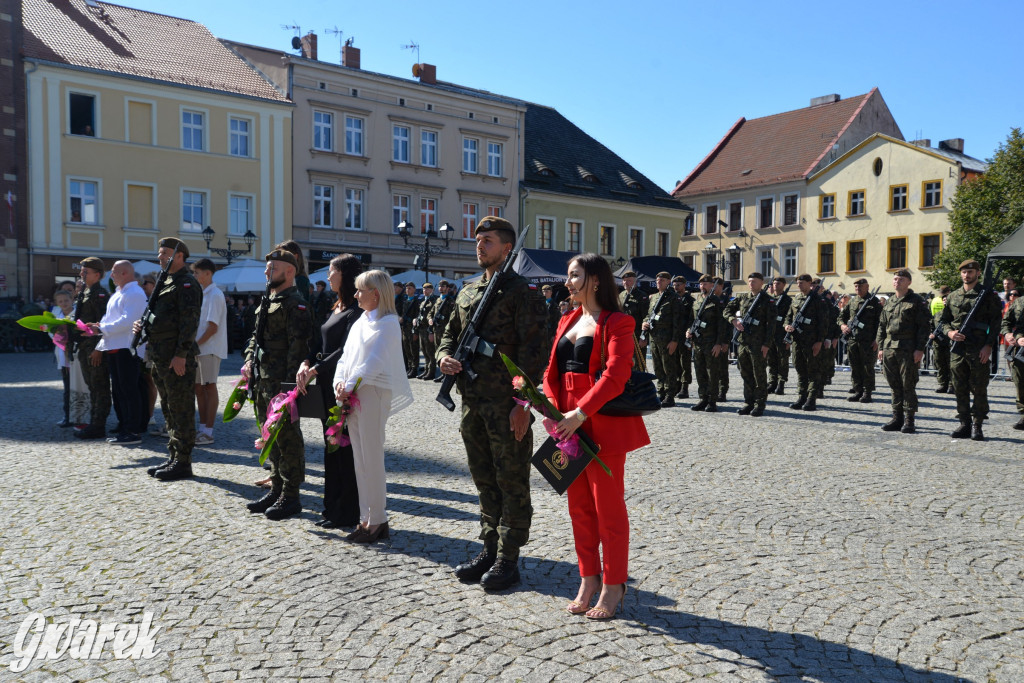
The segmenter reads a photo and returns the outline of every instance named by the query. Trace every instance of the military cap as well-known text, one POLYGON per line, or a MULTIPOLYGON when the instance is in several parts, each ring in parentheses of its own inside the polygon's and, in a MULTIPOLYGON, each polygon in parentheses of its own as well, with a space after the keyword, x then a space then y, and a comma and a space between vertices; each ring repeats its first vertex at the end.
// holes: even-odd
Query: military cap
POLYGON ((853 282, 854 285, 868 284, 868 282, 865 278, 861 278, 853 282))
POLYGON ((438 282, 438 286, 450 286, 450 284, 447 280, 443 279, 438 282))
POLYGON ((164 237, 158 242, 158 246, 173 249, 177 248, 179 252, 183 254, 185 259, 189 258, 190 254, 188 247, 183 241, 173 237, 164 237))
POLYGON ((973 269, 977 270, 981 270, 981 267, 978 261, 971 259, 967 259, 961 263, 958 270, 973 269))
POLYGON ((763 281, 765 279, 763 274, 760 272, 754 271, 756 272, 752 272, 748 275, 748 279, 758 279, 763 281))
POLYGON ((626 272, 622 275, 623 279, 632 277, 633 278, 639 277, 635 274, 637 273, 631 270, 626 272))
POLYGON ((517 234, 515 229, 511 223, 503 218, 492 216, 487 216, 479 221, 475 229, 474 235, 484 232, 495 231, 502 231, 510 234, 513 242, 516 238, 517 234))
POLYGON ((908 278, 912 280, 912 276, 909 270, 904 268, 898 270, 894 272, 895 276, 908 278))
POLYGON ((702 283, 705 282, 714 282, 715 280, 711 275, 705 274, 706 275, 702 275, 699 279, 698 282, 702 283))
POLYGON ((87 257, 80 262, 80 266, 94 270, 102 273, 106 271, 104 262, 99 257, 87 257))
POLYGON ((680 275, 676 275, 678 276, 673 277, 671 281, 673 284, 678 283, 685 283, 686 279, 682 276, 680 275))
POLYGON ((671 279, 672 276, 666 271, 662 271, 658 273, 657 274, 656 278, 660 279, 664 278, 665 279, 671 279))
POLYGON ((415 289, 416 287, 416 285, 412 282, 410 281, 405 284, 405 288, 411 288, 415 289))
POLYGON ((809 274, 805 273, 798 276, 797 281, 809 282, 813 282, 813 279, 809 274))
POLYGON ((290 252, 283 249, 276 249, 265 255, 265 261, 278 261, 290 264, 297 270, 298 266, 295 256, 290 252))
POLYGON ((429 282, 425 282, 422 287, 424 289, 428 289, 428 288, 432 290, 435 286, 433 284, 429 282))

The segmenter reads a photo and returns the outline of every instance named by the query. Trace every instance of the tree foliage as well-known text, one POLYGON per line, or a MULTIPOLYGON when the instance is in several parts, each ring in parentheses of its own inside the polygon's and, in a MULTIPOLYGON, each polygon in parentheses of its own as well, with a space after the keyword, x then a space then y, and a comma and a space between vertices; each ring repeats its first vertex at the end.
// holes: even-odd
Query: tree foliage
MULTIPOLYGON (((989 170, 980 177, 960 185, 951 201, 949 218, 951 230, 947 244, 937 257, 935 266, 927 278, 936 289, 944 285, 955 287, 960 284, 958 266, 965 259, 974 259, 984 265, 988 252, 1024 223, 1024 138, 1020 128, 1013 128, 1005 143, 1000 145, 993 158, 988 160, 989 170)), ((1024 261, 1004 261, 996 266, 1002 268, 1002 274, 1014 276, 1018 283, 1024 282, 1024 261)))

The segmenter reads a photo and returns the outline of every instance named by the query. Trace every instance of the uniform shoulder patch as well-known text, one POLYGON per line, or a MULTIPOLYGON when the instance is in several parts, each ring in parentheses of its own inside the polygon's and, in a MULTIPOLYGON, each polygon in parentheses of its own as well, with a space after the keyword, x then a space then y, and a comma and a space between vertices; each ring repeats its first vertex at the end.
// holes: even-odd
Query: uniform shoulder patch
POLYGON ((532 282, 528 284, 530 290, 532 291, 536 291, 538 289, 537 288, 536 284, 532 283, 532 282))
POLYGON ((107 296, 108 295, 104 292, 99 292, 98 295, 99 297, 103 298, 107 296))
POLYGON ((189 288, 191 287, 191 283, 187 282, 184 282, 183 284, 183 288, 189 288))
POLYGON ((307 308, 305 304, 301 304, 301 303, 297 305, 297 309, 305 311, 307 308))

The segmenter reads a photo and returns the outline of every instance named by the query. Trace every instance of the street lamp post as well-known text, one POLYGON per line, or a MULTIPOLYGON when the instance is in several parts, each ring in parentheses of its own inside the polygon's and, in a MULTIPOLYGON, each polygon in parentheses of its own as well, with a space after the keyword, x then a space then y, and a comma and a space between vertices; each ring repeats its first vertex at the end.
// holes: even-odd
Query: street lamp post
MULTIPOLYGON (((716 277, 721 277, 724 281, 726 278, 726 269, 728 262, 725 252, 729 252, 730 258, 734 255, 739 253, 742 249, 739 245, 734 243, 724 251, 722 247, 724 235, 724 230, 728 229, 728 224, 720 220, 718 222, 720 229, 718 237, 719 245, 717 246, 712 242, 708 242, 704 249, 705 253, 710 254, 717 252, 713 264, 716 269, 716 277)), ((737 236, 746 237, 745 232, 741 229, 737 236)))
POLYGON ((209 225, 201 233, 206 243, 208 251, 213 254, 220 257, 226 258, 229 265, 234 258, 246 254, 251 253, 252 247, 256 240, 256 236, 249 228, 242 237, 246 247, 244 250, 236 249, 232 249, 232 243, 229 236, 227 243, 227 248, 214 248, 210 246, 213 239, 216 233, 209 225))
POLYGON ((444 223, 436 233, 432 228, 426 231, 422 244, 408 242, 412 236, 410 222, 402 221, 397 227, 399 236, 403 239, 404 247, 418 255, 414 260, 414 269, 419 269, 421 264, 425 275, 429 276, 429 259, 432 254, 437 254, 447 249, 451 238, 455 231, 449 223, 444 223), (430 239, 440 237, 444 239, 444 244, 431 244, 430 239))

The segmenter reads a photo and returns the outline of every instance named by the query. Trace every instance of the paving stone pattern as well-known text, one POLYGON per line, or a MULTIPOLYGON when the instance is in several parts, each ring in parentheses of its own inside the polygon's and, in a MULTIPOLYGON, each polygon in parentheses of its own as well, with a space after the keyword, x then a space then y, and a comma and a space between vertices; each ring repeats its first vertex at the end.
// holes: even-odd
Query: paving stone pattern
MULTIPOLYGON (((165 441, 148 436, 135 448, 80 442, 53 426, 60 416, 60 382, 49 353, 0 355, 0 482, 0 680, 213 681, 242 680, 514 680, 913 681, 1024 681, 1024 455, 1008 382, 992 383, 993 411, 985 443, 951 440, 954 398, 934 393, 934 378, 922 379, 918 435, 880 432, 889 412, 887 390, 871 405, 846 403, 849 374, 839 373, 815 414, 788 410, 792 396, 772 397, 765 418, 736 416, 738 390, 718 415, 666 408, 647 420, 654 444, 630 456, 625 476, 632 531, 629 591, 621 618, 600 624, 563 613, 579 582, 565 502, 533 475, 535 518, 518 589, 493 594, 455 581, 451 568, 479 550, 475 495, 454 416, 433 401, 438 384, 412 380, 417 403, 390 420, 386 456, 392 540, 370 547, 347 544, 339 532, 318 530, 323 464, 318 424, 304 420, 307 466, 302 516, 276 523, 246 512, 243 504, 259 496, 252 413, 215 429, 215 445, 196 449, 193 481, 166 483, 145 476, 145 468, 165 458, 165 441), (34 661, 23 674, 10 673, 14 635, 26 616, 35 611, 60 624, 75 616, 108 622, 135 622, 152 611, 159 654, 150 660, 115 660, 109 648, 99 661, 34 661)), ((219 383, 222 401, 238 374, 225 374, 219 383)), ((238 373, 237 353, 222 365, 223 373, 238 373)))

